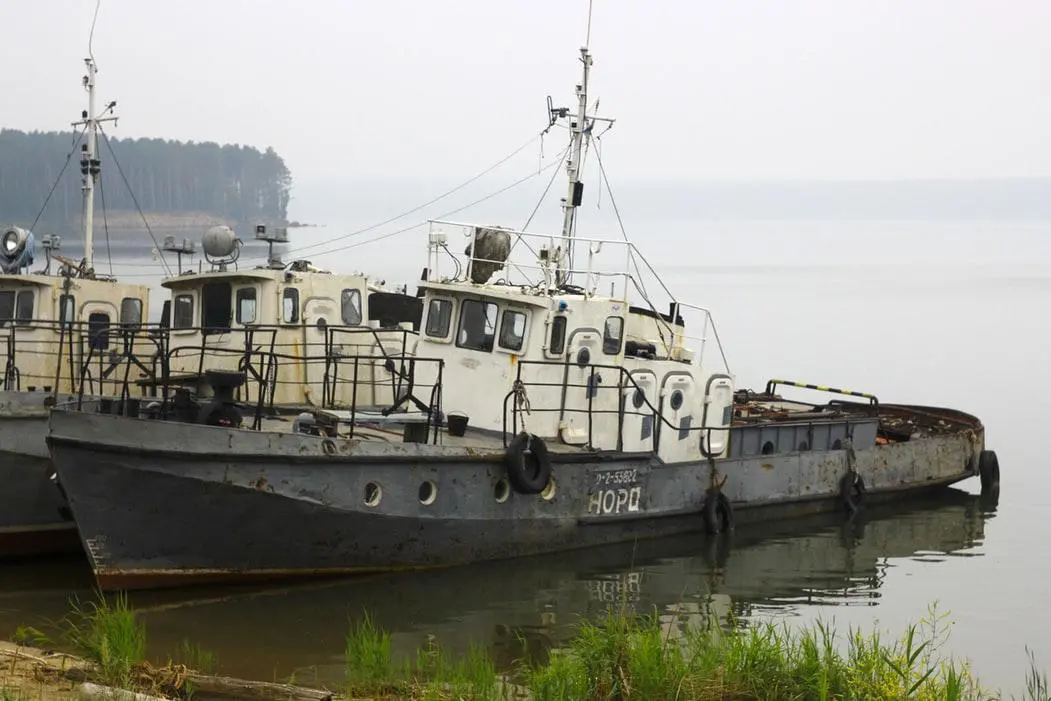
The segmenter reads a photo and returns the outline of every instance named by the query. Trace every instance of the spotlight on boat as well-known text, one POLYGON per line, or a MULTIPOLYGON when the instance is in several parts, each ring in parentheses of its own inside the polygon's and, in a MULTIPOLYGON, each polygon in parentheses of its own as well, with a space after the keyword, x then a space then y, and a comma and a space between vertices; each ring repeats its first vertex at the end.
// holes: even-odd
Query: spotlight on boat
POLYGON ((21 269, 29 266, 34 262, 35 246, 33 233, 19 227, 10 227, 0 232, 0 270, 7 274, 16 273, 21 269))
POLYGON ((14 257, 24 248, 30 236, 29 232, 18 227, 12 227, 5 230, 0 240, 0 250, 6 257, 14 257))

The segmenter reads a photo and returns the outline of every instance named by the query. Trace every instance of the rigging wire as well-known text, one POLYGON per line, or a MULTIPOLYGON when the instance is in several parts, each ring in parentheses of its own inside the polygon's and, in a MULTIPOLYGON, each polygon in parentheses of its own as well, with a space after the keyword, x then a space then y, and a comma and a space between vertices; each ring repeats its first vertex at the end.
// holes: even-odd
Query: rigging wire
POLYGON ((143 221, 147 231, 156 248, 162 264, 168 276, 171 276, 171 270, 164 256, 164 252, 153 233, 133 191, 115 154, 108 138, 101 126, 102 125, 98 125, 99 134, 103 137, 103 141, 107 148, 113 160, 124 183, 128 190, 133 202, 143 221))
POLYGON ((105 201, 103 182, 102 178, 99 178, 99 190, 101 202, 105 235, 107 255, 109 266, 109 272, 112 277, 114 275, 113 264, 107 213, 105 201))
POLYGON ((355 231, 312 244, 306 245, 287 251, 288 254, 297 254, 310 249, 330 244, 337 241, 355 237, 403 218, 439 201, 458 191, 487 174, 520 153, 542 137, 542 131, 511 153, 455 187, 429 201, 388 219, 355 231))
POLYGON ((34 230, 62 177, 83 137, 86 130, 86 125, 76 137, 72 148, 68 155, 64 164, 58 175, 52 184, 51 188, 32 224, 28 229, 34 230))
MULTIPOLYGON (((488 194, 472 202, 437 216, 435 219, 442 219, 474 206, 499 195, 518 186, 543 172, 560 164, 568 152, 568 146, 560 155, 559 159, 550 163, 536 172, 531 172, 527 175, 494 192, 488 194)), ((387 239, 423 226, 427 223, 421 222, 372 238, 320 252, 316 254, 320 256, 344 251, 359 246, 387 239)))

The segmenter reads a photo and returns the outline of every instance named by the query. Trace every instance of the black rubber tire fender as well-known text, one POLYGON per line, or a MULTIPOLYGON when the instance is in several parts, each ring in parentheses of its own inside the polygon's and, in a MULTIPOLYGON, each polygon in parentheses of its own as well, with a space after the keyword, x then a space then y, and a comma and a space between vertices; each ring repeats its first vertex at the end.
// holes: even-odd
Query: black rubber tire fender
POLYGON ((849 471, 843 475, 840 481, 840 497, 847 510, 853 513, 858 511, 862 504, 866 493, 866 489, 864 481, 860 473, 849 471))
POLYGON ((703 514, 706 533, 711 534, 717 534, 732 531, 734 527, 733 509, 729 500, 723 492, 713 490, 708 491, 703 507, 703 514))
POLYGON ((981 487, 983 492, 987 492, 999 488, 1000 480, 1000 472, 998 462, 998 458, 994 450, 982 450, 979 456, 978 465, 978 470, 981 482, 981 487))
POLYGON ((504 462, 509 482, 514 490, 522 494, 538 494, 547 487, 551 476, 551 466, 549 453, 543 440, 536 436, 522 431, 512 441, 505 452, 504 462))

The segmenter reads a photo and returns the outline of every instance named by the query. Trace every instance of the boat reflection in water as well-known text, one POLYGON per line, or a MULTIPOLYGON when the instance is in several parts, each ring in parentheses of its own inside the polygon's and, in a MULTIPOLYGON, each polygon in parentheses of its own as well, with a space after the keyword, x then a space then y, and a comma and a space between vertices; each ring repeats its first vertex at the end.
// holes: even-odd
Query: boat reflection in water
MULTIPOLYGON (((793 520, 777 527, 740 528, 728 538, 675 538, 512 561, 421 573, 387 574, 349 581, 278 588, 226 588, 132 592, 130 599, 147 625, 151 656, 164 660, 185 638, 215 653, 223 673, 264 679, 285 678, 294 673, 300 683, 336 684, 342 679, 344 641, 350 625, 367 609, 378 625, 391 632, 395 655, 404 655, 432 638, 452 653, 463 653, 472 642, 489 650, 499 666, 506 668, 525 654, 543 661, 550 649, 568 641, 581 617, 600 618, 612 605, 641 613, 658 613, 666 626, 677 631, 703 622, 706 610, 748 618, 767 610, 819 605, 877 605, 891 558, 915 558, 934 563, 938 556, 979 556, 985 521, 995 513, 995 502, 951 488, 935 496, 896 505, 871 506, 848 522, 843 514, 793 520)), ((59 617, 68 593, 25 580, 23 592, 7 592, 14 607, 0 603, 0 625, 9 630, 26 621, 28 611, 59 617), (20 620, 11 620, 12 610, 21 609, 20 620)), ((90 597, 91 573, 79 562, 76 578, 90 597)), ((61 586, 63 574, 51 571, 52 585, 61 586)), ((0 569, 0 581, 10 581, 0 569)))

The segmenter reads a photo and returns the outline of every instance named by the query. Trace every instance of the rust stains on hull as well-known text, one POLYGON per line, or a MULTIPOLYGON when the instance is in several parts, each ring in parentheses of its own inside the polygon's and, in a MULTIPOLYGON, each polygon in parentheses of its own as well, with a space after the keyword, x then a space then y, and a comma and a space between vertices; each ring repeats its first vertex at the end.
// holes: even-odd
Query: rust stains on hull
POLYGON ((25 526, 0 528, 0 558, 21 558, 35 556, 73 554, 82 553, 83 549, 74 523, 63 523, 34 526, 25 526))
POLYGON ((194 586, 237 584, 258 584, 307 580, 316 580, 358 577, 396 571, 413 571, 444 568, 439 566, 422 566, 414 567, 405 566, 401 567, 388 567, 301 569, 247 570, 237 569, 146 569, 126 571, 115 569, 98 569, 95 573, 97 584, 104 591, 148 590, 194 586))

